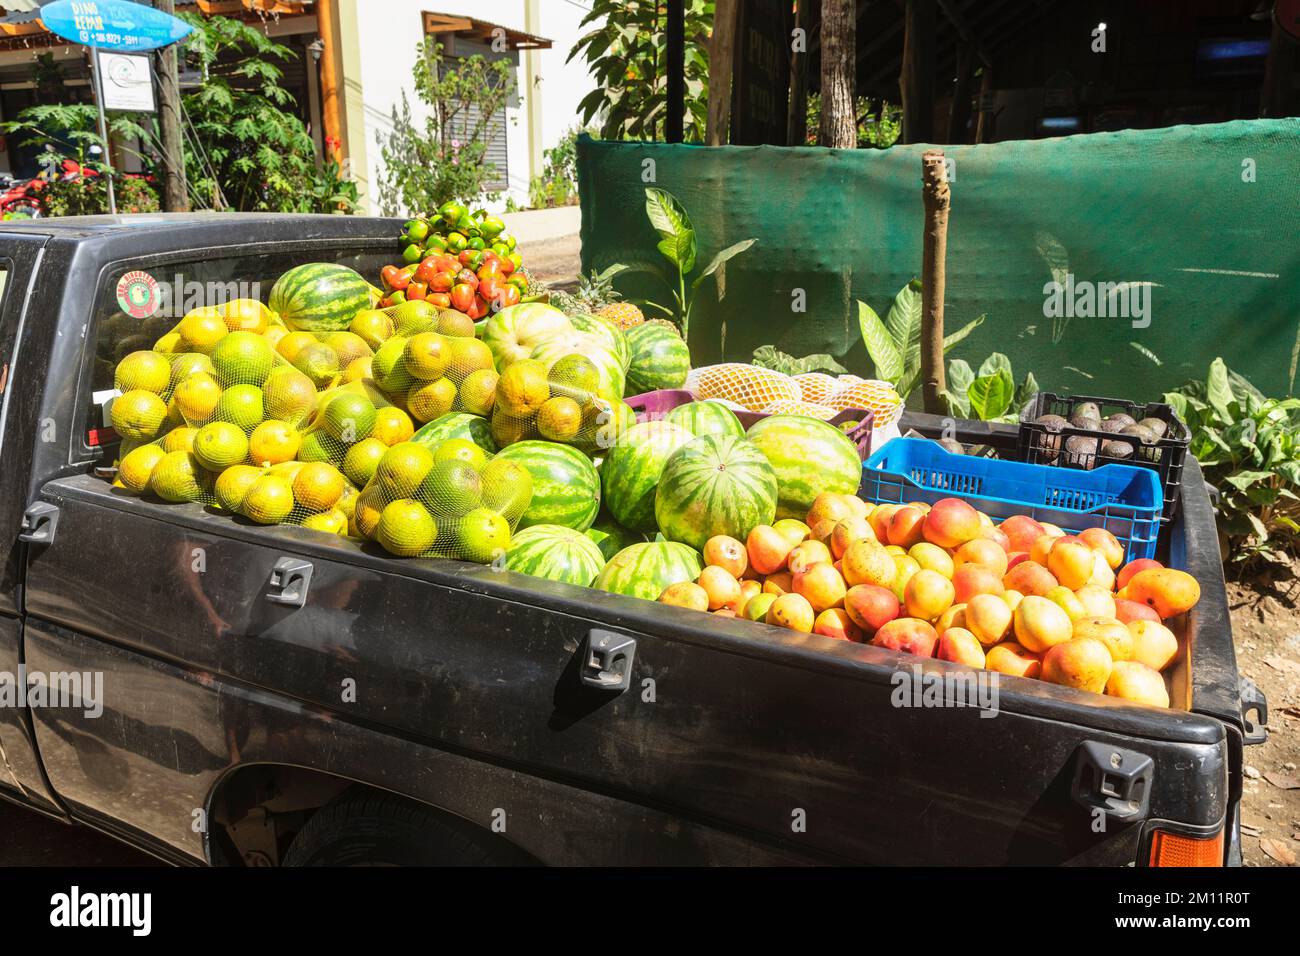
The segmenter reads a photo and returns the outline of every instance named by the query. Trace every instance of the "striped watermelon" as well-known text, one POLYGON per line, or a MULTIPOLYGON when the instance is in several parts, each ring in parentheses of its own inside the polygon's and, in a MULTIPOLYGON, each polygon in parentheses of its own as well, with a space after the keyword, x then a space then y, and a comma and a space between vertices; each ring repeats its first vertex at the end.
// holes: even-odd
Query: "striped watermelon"
POLYGON ((609 561, 592 583, 593 588, 654 601, 671 584, 696 580, 704 569, 699 552, 683 544, 665 541, 634 544, 622 550, 609 561))
POLYGON ((697 437, 708 435, 731 436, 739 438, 744 436, 744 428, 733 411, 718 401, 695 401, 674 408, 667 414, 667 420, 682 427, 697 437))
POLYGON ((613 448, 608 451, 601 467, 601 479, 607 509, 619 523, 632 531, 653 532, 656 527, 654 511, 656 489, 664 466, 670 455, 694 437, 684 429, 667 421, 651 421, 635 425, 627 431, 613 448))
POLYGON ((548 370, 563 357, 572 354, 579 354, 589 359, 595 366, 599 374, 598 394, 612 401, 621 400, 624 394, 625 384, 624 368, 619 358, 606 345, 604 339, 599 336, 578 332, 573 332, 566 335, 560 335, 539 344, 532 353, 532 358, 542 361, 548 370))
POLYGON ((762 452, 750 442, 734 436, 706 435, 695 439, 674 452, 665 465, 655 498, 655 516, 660 530, 669 540, 682 542, 700 550, 713 535, 726 535, 744 541, 755 526, 775 521, 778 487, 775 473, 762 452))
POLYGON ((357 312, 372 307, 371 286, 358 272, 345 266, 329 263, 309 263, 294 268, 280 276, 272 289, 268 307, 277 314, 290 329, 312 332, 338 331, 347 329, 357 312))
POLYGON ((579 313, 569 318, 575 328, 582 332, 598 336, 605 341, 609 350, 618 357, 625 373, 629 366, 631 359, 630 347, 622 331, 610 321, 599 316, 583 313, 579 313))
POLYGON ((605 565, 605 558, 600 549, 590 538, 580 532, 564 526, 543 524, 527 528, 514 535, 505 553, 505 568, 549 580, 587 587, 605 565))
POLYGON ((463 438, 472 441, 490 454, 495 454, 499 448, 492 437, 490 424, 488 420, 482 417, 466 413, 448 413, 427 423, 416 432, 411 440, 434 450, 447 440, 454 438, 463 438))
POLYGON ((502 450, 494 460, 513 460, 524 466, 532 475, 534 484, 531 504, 519 521, 520 529, 545 524, 560 525, 583 532, 593 524, 600 507, 601 491, 600 479, 591 460, 580 451, 570 446, 551 442, 529 440, 515 443, 502 450))
POLYGON ((777 518, 805 518, 813 500, 822 492, 856 493, 862 479, 862 462, 856 446, 842 431, 820 420, 804 416, 774 415, 753 424, 746 436, 765 456, 775 471, 778 485, 777 518))
POLYGON ((631 361, 627 374, 627 384, 630 391, 635 394, 664 389, 680 389, 690 371, 690 354, 686 344, 676 332, 660 324, 647 324, 631 327, 624 333, 631 351, 631 361))
POLYGON ((631 531, 623 527, 606 514, 602 514, 593 525, 584 534, 597 545, 606 561, 625 548, 636 543, 641 543, 647 540, 646 534, 631 531))
POLYGON ((479 337, 490 348, 497 370, 502 371, 514 362, 530 357, 537 346, 552 337, 575 332, 574 327, 566 315, 558 309, 542 302, 529 302, 510 306, 492 314, 483 321, 481 328, 476 324, 479 337))

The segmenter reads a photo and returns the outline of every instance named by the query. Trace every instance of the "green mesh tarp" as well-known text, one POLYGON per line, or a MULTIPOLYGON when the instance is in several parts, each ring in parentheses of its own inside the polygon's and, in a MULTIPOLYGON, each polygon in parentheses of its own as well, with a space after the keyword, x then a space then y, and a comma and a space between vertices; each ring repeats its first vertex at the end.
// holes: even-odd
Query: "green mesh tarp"
MULTIPOLYGON (((982 313, 986 322, 951 354, 975 365, 994 350, 1010 355, 1017 379, 1032 370, 1044 389, 1148 400, 1204 371, 1217 354, 1270 395, 1287 392, 1300 311, 1300 120, 1278 120, 1089 135, 1038 141, 944 147, 955 171, 947 264, 946 327, 951 332, 982 313)), ((695 364, 749 359, 756 347, 769 343, 794 356, 823 352, 839 356, 852 372, 870 375, 872 367, 860 341, 855 300, 865 300, 883 317, 898 288, 921 271, 921 145, 849 152, 813 148, 727 147, 601 142, 583 138, 578 145, 583 269, 660 261, 644 208, 646 184, 668 190, 684 204, 697 230, 700 264, 728 244, 754 236, 759 243, 727 265, 725 297, 719 302, 708 279, 691 319, 690 342, 695 364)), ((669 303, 667 292, 643 274, 628 274, 615 284, 627 295, 669 303)))

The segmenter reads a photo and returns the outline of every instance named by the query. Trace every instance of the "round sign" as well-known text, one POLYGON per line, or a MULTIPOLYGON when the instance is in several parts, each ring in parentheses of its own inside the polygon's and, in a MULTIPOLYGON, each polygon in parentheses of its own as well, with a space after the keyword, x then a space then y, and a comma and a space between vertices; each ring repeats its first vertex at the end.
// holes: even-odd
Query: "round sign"
POLYGON ((148 318, 156 312, 159 302, 156 280, 148 272, 134 271, 124 275, 117 284, 116 297, 122 312, 135 318, 148 318))

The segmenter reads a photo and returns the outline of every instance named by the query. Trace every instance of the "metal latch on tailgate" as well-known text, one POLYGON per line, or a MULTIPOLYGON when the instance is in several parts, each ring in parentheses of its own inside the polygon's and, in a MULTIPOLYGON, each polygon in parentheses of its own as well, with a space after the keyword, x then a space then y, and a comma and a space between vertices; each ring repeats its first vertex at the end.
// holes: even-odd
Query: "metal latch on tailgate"
POLYGON ((266 596, 271 603, 300 608, 305 604, 314 566, 306 560, 284 556, 278 559, 272 569, 270 580, 270 587, 266 596))
POLYGON ((1101 809, 1108 818, 1123 822, 1135 822, 1147 816, 1154 771, 1153 759, 1142 753, 1094 741, 1084 741, 1076 752, 1071 794, 1074 801, 1089 809, 1101 809))
POLYGON ((36 502, 25 511, 18 539, 23 542, 31 544, 49 545, 53 542, 57 527, 60 508, 47 502, 36 502))
POLYGON ((627 690, 630 685, 631 673, 637 641, 633 637, 593 628, 587 635, 580 661, 580 677, 584 685, 598 689, 621 692, 627 690))
POLYGON ((1267 724, 1268 716, 1268 708, 1266 696, 1251 679, 1243 677, 1239 679, 1239 693, 1242 717, 1245 730, 1243 741, 1244 746, 1264 744, 1268 738, 1267 724), (1250 716, 1253 711, 1257 717, 1253 722, 1250 716))

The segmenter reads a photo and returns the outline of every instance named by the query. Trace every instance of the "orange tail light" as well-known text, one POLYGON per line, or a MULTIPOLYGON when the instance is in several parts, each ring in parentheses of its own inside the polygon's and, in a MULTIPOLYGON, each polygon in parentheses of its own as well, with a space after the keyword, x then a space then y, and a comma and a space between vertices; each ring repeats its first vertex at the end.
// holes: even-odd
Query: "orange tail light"
POLYGON ((1224 834, 1222 830, 1209 837, 1194 837, 1182 834, 1156 830, 1152 839, 1149 863, 1151 867, 1218 867, 1224 865, 1224 834))

